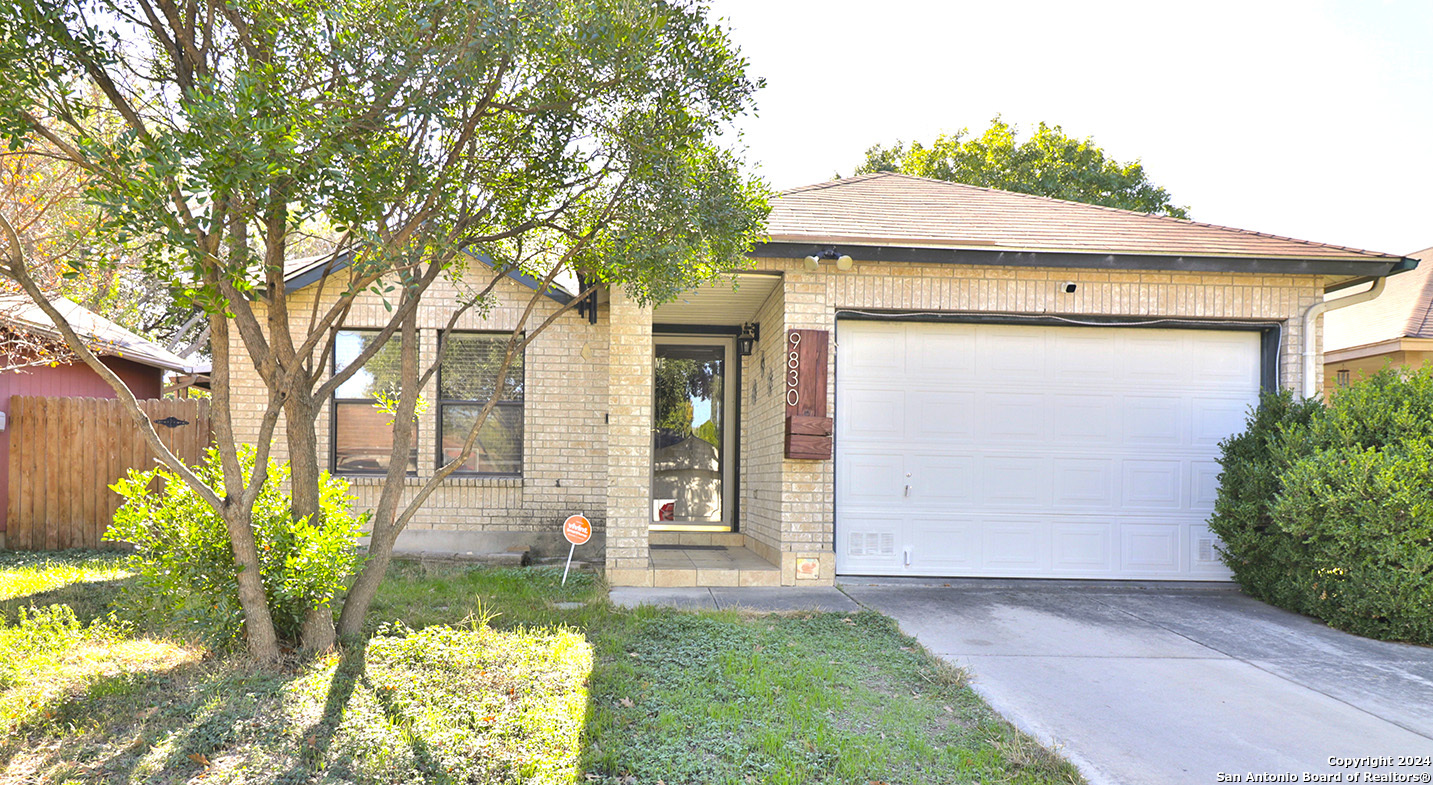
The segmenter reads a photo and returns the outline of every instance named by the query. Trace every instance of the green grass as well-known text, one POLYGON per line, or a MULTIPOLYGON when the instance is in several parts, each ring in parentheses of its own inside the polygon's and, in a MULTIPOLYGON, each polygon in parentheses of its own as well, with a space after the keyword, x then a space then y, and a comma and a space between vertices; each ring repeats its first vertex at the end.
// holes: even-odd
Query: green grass
POLYGON ((43 689, 0 683, 0 705, 30 689, 0 750, 0 780, 101 783, 255 782, 610 783, 844 783, 1079 782, 1074 769, 997 718, 964 684, 963 674, 935 661, 884 617, 874 613, 767 615, 614 609, 591 575, 579 574, 564 588, 550 569, 504 570, 395 564, 374 605, 368 645, 271 670, 252 669, 240 656, 211 654, 182 643, 138 635, 153 624, 112 615, 107 606, 126 578, 112 557, 90 554, 44 561, 0 554, 0 607, 7 615, 0 637, 29 640, 36 659, 11 642, 18 662, 50 662, 43 689), (77 602, 84 611, 56 626, 19 632, 15 619, 31 599, 39 607, 77 602))

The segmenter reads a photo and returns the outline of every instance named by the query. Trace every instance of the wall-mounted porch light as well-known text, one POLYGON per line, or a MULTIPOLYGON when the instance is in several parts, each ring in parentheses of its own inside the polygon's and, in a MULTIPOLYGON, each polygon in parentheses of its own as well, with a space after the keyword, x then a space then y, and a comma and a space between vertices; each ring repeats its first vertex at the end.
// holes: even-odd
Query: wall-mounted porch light
POLYGON ((759 323, 750 322, 742 325, 741 330, 736 340, 736 344, 739 356, 749 356, 753 353, 755 344, 759 338, 759 323))
POLYGON ((837 268, 842 271, 849 271, 853 266, 853 260, 851 256, 837 253, 839 252, 834 247, 819 251, 815 254, 804 258, 804 267, 809 272, 819 272, 821 260, 835 260, 837 268))

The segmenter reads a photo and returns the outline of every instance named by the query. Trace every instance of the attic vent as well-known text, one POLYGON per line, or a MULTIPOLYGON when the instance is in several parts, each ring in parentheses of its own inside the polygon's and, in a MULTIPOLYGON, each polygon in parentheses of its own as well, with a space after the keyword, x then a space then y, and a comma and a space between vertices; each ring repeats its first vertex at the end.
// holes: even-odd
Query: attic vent
POLYGON ((1215 538, 1211 536, 1209 537, 1198 537, 1196 545, 1196 561, 1199 563, 1213 563, 1218 561, 1218 554, 1215 544, 1215 538))
POLYGON ((894 555, 894 534, 887 532, 854 532, 849 535, 848 544, 848 555, 854 557, 885 557, 894 555))

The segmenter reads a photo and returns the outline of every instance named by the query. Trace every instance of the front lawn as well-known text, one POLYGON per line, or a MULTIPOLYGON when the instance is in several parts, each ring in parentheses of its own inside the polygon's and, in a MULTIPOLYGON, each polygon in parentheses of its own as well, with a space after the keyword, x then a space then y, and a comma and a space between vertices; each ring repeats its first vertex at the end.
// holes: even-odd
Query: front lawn
POLYGON ((112 555, 39 556, 0 555, 0 676, 0 719, 7 737, 0 749, 0 779, 51 783, 232 782, 848 783, 1079 782, 1071 767, 1001 721, 965 686, 960 673, 936 662, 878 613, 751 615, 615 609, 588 574, 562 589, 553 571, 395 565, 374 607, 372 635, 365 648, 289 664, 278 672, 253 669, 242 659, 164 636, 150 620, 130 618, 108 606, 125 584, 125 574, 112 555))

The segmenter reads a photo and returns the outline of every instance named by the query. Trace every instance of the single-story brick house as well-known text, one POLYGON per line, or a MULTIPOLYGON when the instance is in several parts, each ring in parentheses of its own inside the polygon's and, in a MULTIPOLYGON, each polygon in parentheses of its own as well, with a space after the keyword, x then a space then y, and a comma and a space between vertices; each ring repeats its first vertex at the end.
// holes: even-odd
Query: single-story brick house
POLYGON ((1389 366, 1417 368, 1433 360, 1433 264, 1427 263, 1433 256, 1433 247, 1409 255, 1426 263, 1408 273, 1389 278, 1383 292, 1372 300, 1329 312, 1325 318, 1324 345, 1324 368, 1331 388, 1345 386, 1389 366))
MULTIPOLYGON (((652 309, 640 307, 618 290, 603 292, 595 313, 570 311, 528 347, 520 371, 502 385, 473 373, 495 345, 482 331, 509 330, 530 290, 514 280, 487 316, 463 316, 464 346, 424 395, 435 404, 420 418, 413 484, 430 475, 478 399, 500 388, 503 403, 467 473, 451 478, 404 535, 403 548, 494 552, 519 543, 560 555, 559 522, 570 513, 585 513, 597 530, 586 556, 602 553, 612 585, 789 585, 831 582, 836 574, 1162 579, 1225 579, 1205 523, 1217 484, 1216 443, 1239 428, 1261 389, 1319 384, 1317 305, 1330 287, 1409 269, 1410 259, 1168 218, 893 174, 874 173, 781 193, 750 268, 652 309)), ((366 427, 373 376, 365 369, 339 393, 322 425, 334 469, 351 475, 360 504, 376 502, 382 430, 366 427)), ((438 291, 420 311, 422 355, 432 358, 453 297, 438 291)), ((380 324, 387 312, 374 300, 353 307, 349 325, 380 324)), ((338 362, 364 339, 358 330, 340 341, 338 362)), ((313 279, 313 271, 294 270, 294 287, 313 279)))

